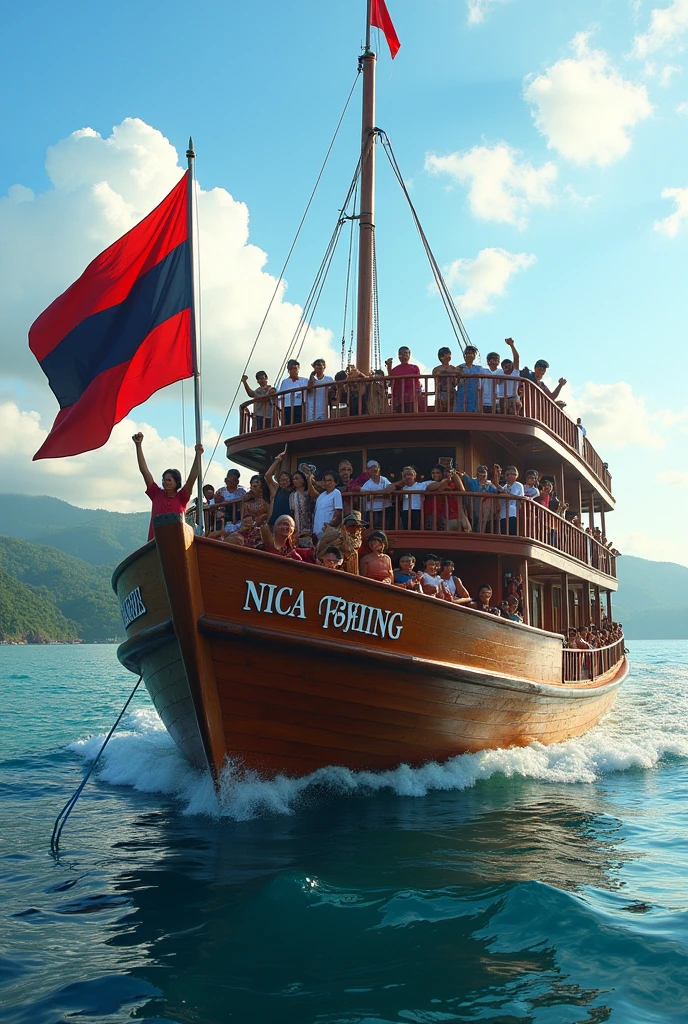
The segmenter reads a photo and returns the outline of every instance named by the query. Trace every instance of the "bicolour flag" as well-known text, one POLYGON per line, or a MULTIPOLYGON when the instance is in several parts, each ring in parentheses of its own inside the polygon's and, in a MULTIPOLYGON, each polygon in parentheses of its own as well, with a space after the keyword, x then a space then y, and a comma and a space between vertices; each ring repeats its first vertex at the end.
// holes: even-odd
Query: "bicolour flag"
POLYGON ((382 30, 388 43, 392 59, 394 59, 400 48, 400 43, 384 0, 372 0, 371 7, 371 25, 382 30))
POLYGON ((29 345, 45 374, 61 408, 50 433, 33 459, 72 456, 104 446, 116 424, 159 389, 193 375, 192 334, 192 277, 189 232, 189 199, 190 177, 188 170, 167 197, 142 221, 93 260, 80 277, 40 315, 29 330, 29 345))

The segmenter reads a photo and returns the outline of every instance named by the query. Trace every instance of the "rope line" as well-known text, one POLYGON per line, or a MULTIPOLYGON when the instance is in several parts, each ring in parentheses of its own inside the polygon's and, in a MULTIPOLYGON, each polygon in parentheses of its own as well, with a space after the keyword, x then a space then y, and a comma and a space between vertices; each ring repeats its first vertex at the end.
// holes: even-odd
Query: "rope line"
POLYGON ((144 676, 140 675, 135 685, 103 743, 97 755, 77 789, 60 811, 54 824, 50 844, 50 852, 56 859, 59 852, 59 843, 63 828, 81 793, 86 785, 102 754, 133 698, 144 676))
MULTIPOLYGON (((285 274, 321 180, 358 81, 362 69, 359 63, 356 75, 328 148, 295 235, 281 269, 280 274, 243 368, 242 373, 221 428, 218 437, 207 465, 208 469, 212 462, 241 388, 241 377, 246 373, 262 333, 269 314, 282 283, 285 274)), ((204 473, 202 480, 206 479, 204 473)))

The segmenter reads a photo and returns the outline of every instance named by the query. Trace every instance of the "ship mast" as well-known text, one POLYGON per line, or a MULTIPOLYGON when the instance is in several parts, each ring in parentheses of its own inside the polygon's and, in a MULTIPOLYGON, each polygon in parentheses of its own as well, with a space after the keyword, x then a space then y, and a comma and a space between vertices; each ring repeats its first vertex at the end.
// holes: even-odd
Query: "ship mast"
POLYGON ((356 361, 357 368, 368 375, 370 371, 370 356, 372 325, 374 231, 375 177, 375 80, 376 55, 370 47, 372 0, 367 0, 366 38, 364 54, 360 57, 363 70, 363 82, 359 240, 356 361))

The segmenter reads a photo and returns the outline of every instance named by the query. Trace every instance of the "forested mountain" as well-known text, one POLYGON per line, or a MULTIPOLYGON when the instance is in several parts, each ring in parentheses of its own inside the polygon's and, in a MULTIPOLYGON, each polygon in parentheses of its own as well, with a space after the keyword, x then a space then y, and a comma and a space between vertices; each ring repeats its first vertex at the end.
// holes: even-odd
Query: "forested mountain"
POLYGON ((0 494, 0 534, 51 546, 95 565, 113 566, 133 550, 146 542, 150 513, 123 513, 79 508, 61 500, 46 496, 33 497, 13 494, 0 494))
POLYGON ((0 536, 0 635, 0 639, 21 639, 20 634, 42 629, 47 639, 69 639, 77 637, 85 641, 123 638, 118 602, 110 586, 111 569, 106 566, 95 566, 48 546, 0 536))
POLYGON ((626 636, 630 639, 688 639, 688 567, 668 562, 657 562, 632 556, 622 556, 617 563, 619 591, 612 599, 614 619, 622 622, 626 636))

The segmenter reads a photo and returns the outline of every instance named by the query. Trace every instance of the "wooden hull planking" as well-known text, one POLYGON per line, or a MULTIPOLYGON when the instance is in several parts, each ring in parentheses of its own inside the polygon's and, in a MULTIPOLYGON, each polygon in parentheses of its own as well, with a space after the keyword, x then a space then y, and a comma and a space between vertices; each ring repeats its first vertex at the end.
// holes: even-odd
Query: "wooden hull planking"
POLYGON ((161 517, 154 542, 124 561, 113 580, 121 603, 138 586, 146 612, 131 623, 117 655, 130 670, 142 672, 153 703, 171 735, 191 764, 209 766, 217 776, 226 758, 267 778, 280 774, 301 776, 331 764, 358 770, 385 770, 405 763, 414 766, 468 752, 540 742, 547 745, 581 735, 607 714, 628 668, 625 659, 594 683, 561 684, 561 637, 363 579, 200 538, 175 517, 161 517))

